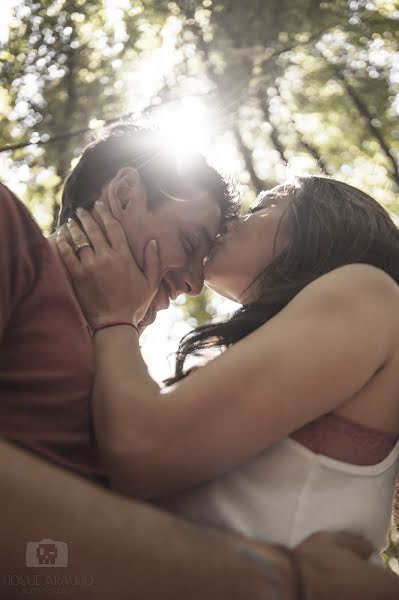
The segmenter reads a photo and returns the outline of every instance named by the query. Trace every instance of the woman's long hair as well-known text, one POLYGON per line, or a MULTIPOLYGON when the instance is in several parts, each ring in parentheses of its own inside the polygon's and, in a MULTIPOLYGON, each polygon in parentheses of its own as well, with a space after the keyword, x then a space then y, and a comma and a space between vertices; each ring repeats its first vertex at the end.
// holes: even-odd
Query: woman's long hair
MULTIPOLYGON (((316 176, 296 177, 292 182, 279 189, 285 194, 289 192, 293 196, 280 220, 287 213, 290 232, 288 245, 268 264, 253 283, 257 292, 257 301, 242 306, 227 320, 198 327, 182 338, 176 356, 175 376, 163 381, 167 386, 180 380, 196 368, 184 369, 186 359, 213 348, 223 350, 242 339, 280 312, 306 285, 326 273, 346 264, 365 263, 378 267, 387 273, 399 284, 399 229, 385 209, 369 195, 352 186, 331 178, 316 176)), ((393 516, 395 526, 399 528, 399 479, 396 488, 393 516)), ((274 254, 279 230, 278 226, 274 241, 274 254)))
MULTIPOLYGON (((272 194, 289 194, 292 198, 280 220, 286 214, 290 232, 288 244, 265 268, 253 283, 257 300, 242 306, 228 319, 195 328, 181 339, 176 357, 175 375, 163 382, 169 385, 183 378, 194 369, 184 369, 187 358, 202 355, 211 349, 225 349, 242 339, 276 315, 309 283, 326 273, 346 264, 357 263, 366 263, 384 270, 399 284, 399 229, 385 209, 369 195, 352 186, 328 177, 308 176, 294 178, 291 182, 278 188, 272 194)), ((274 243, 275 250, 279 228, 277 228, 274 243)))

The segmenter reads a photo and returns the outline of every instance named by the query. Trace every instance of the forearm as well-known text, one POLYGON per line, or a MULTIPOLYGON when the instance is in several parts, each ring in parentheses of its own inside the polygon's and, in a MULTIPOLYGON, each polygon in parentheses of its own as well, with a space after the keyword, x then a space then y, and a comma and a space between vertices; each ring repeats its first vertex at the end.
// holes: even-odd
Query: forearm
POLYGON ((216 599, 241 600, 292 600, 292 586, 290 568, 286 560, 273 550, 262 546, 255 562, 245 555, 246 549, 251 549, 251 541, 232 535, 225 535, 214 530, 201 530, 192 525, 140 503, 131 501, 101 489, 75 476, 46 463, 0 440, 0 528, 2 535, 0 554, 1 573, 0 582, 0 596, 6 600, 19 599, 26 588, 43 591, 54 587, 67 594, 72 591, 75 600, 121 598, 139 598, 143 600, 216 599), (41 541, 44 537, 67 543, 69 552, 69 567, 47 570, 25 567, 26 543, 41 541), (51 586, 48 581, 50 575, 53 582, 56 576, 63 577, 63 583, 51 586), (67 581, 76 581, 79 576, 81 584, 72 586, 67 581), (24 585, 22 578, 30 576, 30 583, 24 585))
POLYGON ((97 332, 94 337, 95 361, 95 379, 93 393, 93 409, 97 440, 101 451, 107 455, 111 453, 118 454, 128 446, 132 450, 131 461, 133 467, 134 451, 143 448, 143 441, 156 425, 156 408, 154 404, 160 397, 160 390, 158 385, 150 376, 140 351, 138 337, 134 328, 127 326, 118 326, 104 329, 97 332))

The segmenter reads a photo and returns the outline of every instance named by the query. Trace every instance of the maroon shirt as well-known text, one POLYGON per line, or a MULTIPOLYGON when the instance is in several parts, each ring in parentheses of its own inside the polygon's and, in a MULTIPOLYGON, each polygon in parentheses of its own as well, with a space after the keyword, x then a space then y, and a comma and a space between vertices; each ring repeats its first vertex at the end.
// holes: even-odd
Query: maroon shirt
POLYGON ((93 377, 94 356, 90 333, 64 269, 27 209, 6 187, 0 184, 0 436, 21 446, 65 468, 103 484, 107 482, 98 459, 91 421, 90 400, 93 377))

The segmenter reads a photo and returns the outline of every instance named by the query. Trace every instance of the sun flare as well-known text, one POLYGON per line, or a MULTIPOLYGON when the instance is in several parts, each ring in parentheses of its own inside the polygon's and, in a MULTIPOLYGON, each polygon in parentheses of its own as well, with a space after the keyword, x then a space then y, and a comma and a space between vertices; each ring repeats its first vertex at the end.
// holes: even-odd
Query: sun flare
POLYGON ((198 151, 206 154, 210 144, 212 136, 212 120, 209 112, 203 102, 199 99, 195 97, 183 97, 179 102, 172 107, 166 106, 161 109, 155 120, 159 128, 162 139, 169 151, 174 155, 177 160, 189 160, 191 154, 198 151))

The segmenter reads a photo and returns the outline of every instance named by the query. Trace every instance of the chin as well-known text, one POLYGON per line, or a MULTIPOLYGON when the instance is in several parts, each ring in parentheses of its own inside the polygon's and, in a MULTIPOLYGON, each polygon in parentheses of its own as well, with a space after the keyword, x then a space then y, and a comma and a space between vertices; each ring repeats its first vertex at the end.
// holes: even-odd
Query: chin
POLYGON ((219 281, 216 277, 215 280, 205 278, 205 286, 218 294, 223 297, 229 300, 236 302, 240 302, 236 297, 230 290, 226 288, 222 281, 219 281))
POLYGON ((220 295, 232 301, 240 303, 236 291, 236 280, 237 274, 233 268, 232 270, 232 262, 230 257, 224 250, 223 245, 221 245, 212 252, 209 259, 204 266, 203 272, 205 285, 220 295))
POLYGON ((212 276, 213 266, 211 263, 211 261, 208 261, 204 266, 203 271, 204 281, 207 282, 207 281, 211 282, 212 280, 212 276))

